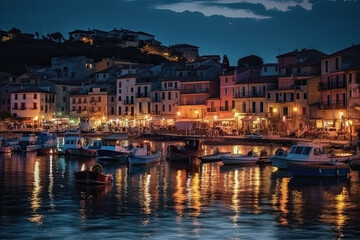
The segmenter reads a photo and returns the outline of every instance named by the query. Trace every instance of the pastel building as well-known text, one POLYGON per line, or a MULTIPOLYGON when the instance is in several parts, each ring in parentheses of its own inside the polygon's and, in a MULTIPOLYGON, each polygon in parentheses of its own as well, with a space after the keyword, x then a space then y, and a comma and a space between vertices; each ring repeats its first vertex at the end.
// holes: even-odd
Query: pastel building
POLYGON ((16 116, 25 120, 32 120, 34 124, 41 125, 46 121, 51 121, 54 116, 55 118, 55 109, 56 101, 55 103, 56 95, 49 91, 43 89, 37 88, 28 88, 15 91, 11 93, 11 114, 16 116))

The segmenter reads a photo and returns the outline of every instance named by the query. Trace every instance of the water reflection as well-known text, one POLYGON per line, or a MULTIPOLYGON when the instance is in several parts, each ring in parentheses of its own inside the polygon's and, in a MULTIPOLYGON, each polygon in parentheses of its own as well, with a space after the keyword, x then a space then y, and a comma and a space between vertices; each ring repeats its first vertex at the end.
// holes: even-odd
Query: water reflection
MULTIPOLYGON (((169 162, 164 159, 159 163, 147 166, 128 166, 115 162, 102 164, 106 173, 112 173, 114 177, 113 185, 93 186, 74 184, 73 172, 84 166, 89 167, 95 163, 96 159, 89 160, 56 156, 37 157, 32 155, 14 155, 10 157, 0 158, 0 177, 5 179, 1 192, 0 203, 3 207, 1 215, 13 221, 8 227, 13 235, 18 227, 28 231, 36 224, 52 233, 54 238, 63 236, 56 226, 61 218, 62 225, 70 230, 74 237, 84 238, 84 234, 98 233, 97 237, 115 236, 120 238, 120 233, 132 239, 147 237, 160 238, 214 238, 219 239, 246 238, 252 233, 257 239, 282 238, 304 238, 313 239, 318 237, 327 238, 356 238, 360 233, 358 226, 360 214, 360 173, 352 172, 352 179, 311 179, 291 178, 287 171, 278 171, 270 165, 249 167, 225 166, 220 162, 190 165, 186 163, 169 162), (20 194, 30 196, 25 202, 8 200, 20 194), (24 208, 28 211, 14 210, 24 208), (169 231, 170 227, 176 231, 169 231)), ((167 143, 153 143, 153 149, 166 149, 167 143)), ((238 151, 243 153, 255 147, 248 146, 244 147, 239 146, 238 151)), ((228 151, 235 146, 220 146, 222 151, 228 151)), ((39 231, 32 237, 44 238, 44 234, 39 231)), ((205 146, 205 150, 210 152, 214 151, 214 146, 205 146)), ((14 238, 22 238, 15 233, 14 238)))
POLYGON ((33 172, 34 178, 33 185, 33 189, 31 197, 29 199, 32 211, 32 214, 29 220, 38 224, 42 224, 43 215, 36 213, 40 209, 42 200, 40 195, 42 190, 40 174, 40 164, 38 160, 39 159, 36 159, 34 169, 34 174, 33 172))

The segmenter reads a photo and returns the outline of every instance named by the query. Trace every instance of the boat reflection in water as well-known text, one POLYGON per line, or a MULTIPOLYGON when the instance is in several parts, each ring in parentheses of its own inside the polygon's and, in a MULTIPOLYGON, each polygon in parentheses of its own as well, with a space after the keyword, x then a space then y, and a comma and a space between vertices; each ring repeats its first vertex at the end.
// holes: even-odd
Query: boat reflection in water
MULTIPOLYGON (((96 159, 90 160, 60 156, 40 156, 14 154, 0 159, 0 177, 5 181, 0 189, 2 210, 2 217, 12 219, 0 235, 19 239, 28 238, 31 231, 31 238, 64 238, 64 228, 74 238, 84 238, 91 239, 109 236, 126 239, 153 238, 160 239, 181 238, 224 239, 237 238, 274 239, 357 238, 360 233, 358 226, 360 215, 360 177, 358 172, 352 171, 349 178, 341 178, 312 180, 291 178, 283 171, 278 171, 270 165, 244 167, 232 166, 224 167, 221 162, 203 163, 194 165, 187 162, 166 161, 164 151, 163 158, 159 163, 146 166, 131 166, 116 164, 103 165, 105 172, 113 174, 113 183, 109 185, 93 186, 75 184, 74 172, 84 164, 89 167, 96 163, 96 159), (19 226, 23 231, 19 232, 19 226)), ((237 146, 238 152, 242 153, 251 150, 251 146, 237 146)), ((166 149, 166 143, 154 144, 153 149, 166 149)), ((232 151, 234 146, 217 146, 222 151, 232 151)), ((213 152, 213 148, 205 146, 207 152, 213 152)))

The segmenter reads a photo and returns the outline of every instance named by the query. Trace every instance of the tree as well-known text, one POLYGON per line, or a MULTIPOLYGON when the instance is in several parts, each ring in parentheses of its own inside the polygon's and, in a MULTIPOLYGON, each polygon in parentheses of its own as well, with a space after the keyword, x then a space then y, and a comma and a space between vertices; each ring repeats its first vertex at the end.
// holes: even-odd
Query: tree
POLYGON ((239 59, 238 62, 238 67, 244 67, 255 66, 259 66, 263 65, 263 59, 261 57, 254 55, 250 55, 239 59))
POLYGON ((224 54, 222 64, 223 66, 223 68, 226 72, 228 70, 230 65, 229 60, 226 54, 225 56, 224 54))
POLYGON ((56 32, 54 33, 48 34, 48 38, 53 41, 56 42, 63 42, 65 39, 61 33, 60 32, 56 32))
POLYGON ((12 34, 16 35, 21 33, 21 30, 14 27, 12 28, 8 31, 11 35, 12 34))

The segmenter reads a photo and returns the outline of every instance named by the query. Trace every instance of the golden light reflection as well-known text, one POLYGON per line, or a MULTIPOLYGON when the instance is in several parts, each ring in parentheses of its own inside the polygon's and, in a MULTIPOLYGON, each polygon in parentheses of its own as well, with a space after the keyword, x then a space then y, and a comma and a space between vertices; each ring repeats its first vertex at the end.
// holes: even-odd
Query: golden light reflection
POLYGON ((254 205, 253 203, 254 210, 253 214, 260 214, 261 212, 261 210, 259 202, 260 184, 261 184, 260 177, 260 168, 253 168, 251 172, 250 184, 252 185, 251 189, 254 194, 254 205))
POLYGON ((235 170, 234 175, 233 182, 234 180, 233 188, 232 203, 231 208, 235 211, 236 215, 234 217, 234 225, 236 222, 236 218, 240 210, 239 190, 240 185, 239 178, 239 171, 237 170, 235 170))
POLYGON ((37 214, 37 210, 41 207, 41 204, 42 200, 40 195, 42 190, 40 175, 39 160, 38 162, 38 158, 35 163, 34 172, 34 180, 33 184, 34 186, 31 197, 29 198, 32 211, 32 216, 28 219, 32 222, 34 222, 38 224, 42 224, 43 215, 39 214, 37 214))
POLYGON ((349 218, 347 213, 345 212, 352 207, 350 205, 349 194, 347 188, 343 187, 341 193, 336 195, 333 194, 329 192, 324 192, 323 197, 324 195, 324 202, 328 203, 324 206, 324 208, 322 214, 320 217, 321 220, 326 223, 331 224, 335 226, 335 230, 339 233, 339 237, 343 237, 343 228, 346 224, 349 218))
POLYGON ((50 202, 50 209, 53 211, 55 208, 53 192, 54 183, 53 168, 53 156, 49 156, 49 185, 48 190, 50 202))
POLYGON ((190 203, 190 207, 194 210, 191 214, 191 216, 196 217, 197 217, 200 215, 201 209, 201 203, 200 196, 201 198, 200 191, 200 182, 199 173, 195 173, 193 179, 192 177, 191 186, 191 192, 189 195, 191 196, 190 203))
POLYGON ((141 199, 143 200, 142 203, 143 209, 145 214, 150 214, 151 212, 151 208, 150 206, 151 202, 150 187, 150 183, 151 175, 149 174, 145 174, 144 180, 142 180, 142 176, 140 177, 141 187, 141 195, 142 195, 141 199))
POLYGON ((276 182, 276 191, 274 195, 273 194, 272 202, 273 206, 278 206, 278 209, 280 212, 279 220, 281 225, 288 225, 288 218, 287 220, 288 211, 287 207, 288 201, 288 184, 290 180, 290 178, 278 178, 276 182))
POLYGON ((186 200, 185 188, 182 183, 182 170, 178 170, 176 174, 176 182, 175 193, 173 194, 174 204, 174 208, 178 215, 177 217, 177 221, 181 221, 182 216, 185 208, 184 204, 186 200))
POLYGON ((302 192, 300 192, 295 190, 293 191, 292 192, 292 199, 295 218, 297 221, 299 226, 301 226, 304 222, 303 216, 304 206, 304 198, 302 192))
POLYGON ((128 182, 127 181, 128 174, 125 168, 118 168, 116 174, 116 180, 115 184, 116 192, 115 196, 116 196, 118 204, 117 205, 117 210, 120 211, 121 211, 121 207, 123 204, 123 200, 127 198, 127 190, 126 192, 128 182))

